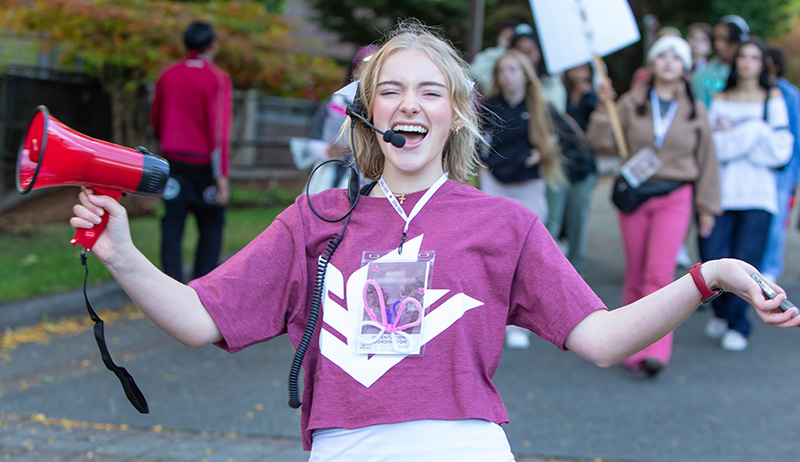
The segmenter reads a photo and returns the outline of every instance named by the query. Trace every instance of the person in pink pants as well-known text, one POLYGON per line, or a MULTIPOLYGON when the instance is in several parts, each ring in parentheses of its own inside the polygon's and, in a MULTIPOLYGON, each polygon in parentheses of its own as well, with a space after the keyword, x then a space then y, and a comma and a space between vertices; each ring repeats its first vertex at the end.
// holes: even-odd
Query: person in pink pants
MULTIPOLYGON (((717 162, 705 105, 695 101, 686 79, 686 74, 691 68, 691 52, 688 43, 680 37, 666 36, 656 41, 648 51, 648 65, 653 79, 634 86, 616 102, 619 120, 631 157, 625 160, 622 170, 630 168, 638 159, 649 159, 646 163, 653 166, 647 174, 640 174, 629 183, 634 186, 640 180, 639 191, 650 191, 645 201, 635 209, 620 211, 619 219, 626 264, 623 297, 625 303, 641 298, 671 283, 674 279, 677 255, 686 235, 694 209, 698 215, 698 228, 701 236, 709 235, 714 226, 715 218, 720 212, 720 197, 717 162)), ((628 358, 622 365, 634 370, 643 370, 653 378, 670 362, 673 335, 669 334, 661 340, 628 358)), ((590 143, 598 154, 616 152, 617 147, 612 134, 610 118, 603 105, 598 105, 598 109, 592 114, 587 132, 590 143)), ((613 90, 607 81, 597 92, 601 102, 615 98, 613 90)))
MULTIPOLYGON (((676 268, 676 257, 688 231, 692 209, 693 187, 687 183, 669 194, 650 199, 631 214, 619 213, 619 221, 625 255, 625 279, 623 289, 623 304, 636 300, 656 291, 673 281, 676 268)), ((669 334, 657 342, 623 361, 624 366, 633 369, 645 368, 648 374, 654 375, 670 361, 672 350, 672 341, 673 333, 669 334)))

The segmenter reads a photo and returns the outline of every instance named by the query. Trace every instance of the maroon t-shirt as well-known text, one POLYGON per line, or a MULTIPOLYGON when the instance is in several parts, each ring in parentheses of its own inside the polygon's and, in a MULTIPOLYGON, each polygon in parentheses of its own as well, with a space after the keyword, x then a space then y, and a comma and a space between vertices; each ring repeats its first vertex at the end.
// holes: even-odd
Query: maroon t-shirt
MULTIPOLYGON (((323 313, 304 361, 305 377, 301 423, 305 450, 311 447, 311 430, 330 427, 349 428, 422 419, 483 419, 501 424, 508 422, 507 412, 491 379, 499 365, 507 323, 525 327, 562 349, 569 331, 590 313, 607 308, 564 257, 537 216, 513 200, 487 195, 467 185, 448 181, 437 191, 410 224, 402 255, 409 259, 420 251, 435 251, 431 282, 426 290, 425 345, 423 356, 358 354, 354 348, 357 317, 348 312, 348 305, 358 306, 368 272, 362 262, 363 252, 397 249, 405 223, 386 198, 361 197, 343 239, 328 265, 323 300, 323 313)), ((312 214, 303 195, 250 244, 211 273, 190 283, 219 327, 225 339, 218 346, 233 352, 287 332, 296 347, 305 327, 318 262, 331 236, 341 233, 342 223, 326 223, 312 214)), ((349 208, 345 190, 328 190, 312 197, 314 207, 331 218, 349 208)), ((424 193, 408 195, 403 206, 407 215, 424 193)))

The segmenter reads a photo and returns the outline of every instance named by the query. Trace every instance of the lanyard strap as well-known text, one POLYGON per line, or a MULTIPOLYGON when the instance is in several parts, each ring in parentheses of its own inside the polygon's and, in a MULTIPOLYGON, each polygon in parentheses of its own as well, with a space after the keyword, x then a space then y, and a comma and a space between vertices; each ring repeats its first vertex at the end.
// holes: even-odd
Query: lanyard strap
POLYGON ((395 210, 405 222, 401 243, 398 251, 402 253, 402 246, 411 221, 421 210, 426 204, 437 190, 448 180, 448 173, 444 173, 415 205, 412 210, 410 215, 407 215, 395 196, 386 184, 382 175, 378 182, 385 196, 395 210))
POLYGON ((653 115, 655 142, 654 147, 659 150, 663 144, 666 135, 677 111, 677 102, 673 100, 670 104, 666 115, 662 118, 660 101, 654 88, 650 93, 650 97, 653 115))

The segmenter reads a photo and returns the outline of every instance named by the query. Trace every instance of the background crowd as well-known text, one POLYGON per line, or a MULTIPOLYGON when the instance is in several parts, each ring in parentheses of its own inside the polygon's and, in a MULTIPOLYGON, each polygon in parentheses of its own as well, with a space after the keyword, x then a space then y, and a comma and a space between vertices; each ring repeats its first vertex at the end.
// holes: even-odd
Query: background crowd
MULTIPOLYGON (((784 78, 786 58, 783 51, 751 35, 747 20, 737 15, 725 15, 715 24, 695 23, 680 27, 662 27, 646 52, 646 62, 630 78, 630 86, 618 99, 614 88, 623 88, 628 82, 610 82, 604 69, 595 69, 588 63, 555 75, 549 75, 535 33, 529 24, 502 23, 497 32, 497 44, 478 53, 470 64, 486 100, 486 136, 492 147, 484 152, 485 171, 481 171, 480 188, 489 193, 515 198, 538 214, 578 272, 584 271, 587 223, 593 190, 597 180, 596 156, 618 156, 621 168, 614 187, 625 260, 624 304, 642 297, 673 281, 677 267, 714 258, 735 257, 755 265, 772 282, 782 275, 784 249, 791 205, 798 176, 798 89, 784 78), (618 118, 627 150, 621 150, 613 137, 613 118, 618 118), (688 249, 689 242, 699 242, 697 249, 688 249)), ((750 328, 746 303, 725 294, 712 302, 706 335, 719 339, 724 350, 739 351, 747 348, 750 328)), ((626 366, 654 376, 670 361, 671 335, 625 361, 626 366)), ((510 327, 505 340, 508 347, 524 349, 528 345, 526 332, 510 327)))

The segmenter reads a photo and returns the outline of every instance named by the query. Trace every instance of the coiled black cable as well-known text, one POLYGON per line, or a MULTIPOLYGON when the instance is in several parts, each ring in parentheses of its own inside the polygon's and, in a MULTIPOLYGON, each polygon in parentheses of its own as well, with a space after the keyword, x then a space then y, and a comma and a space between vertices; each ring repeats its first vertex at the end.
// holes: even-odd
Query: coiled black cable
POLYGON ((289 379, 289 406, 296 409, 300 407, 302 403, 299 398, 298 379, 304 356, 314 334, 321 307, 323 288, 327 266, 333 254, 341 241, 341 236, 334 235, 328 244, 319 261, 315 278, 314 290, 312 295, 309 314, 305 330, 301 339, 298 345, 291 365, 289 379))
MULTIPOLYGON (((353 210, 357 204, 360 194, 359 187, 360 183, 359 176, 359 170, 356 156, 352 156, 354 160, 350 163, 340 159, 334 159, 321 163, 311 172, 306 187, 306 196, 309 207, 315 215, 324 221, 331 222, 345 221, 340 234, 332 236, 330 241, 320 257, 315 277, 314 288, 311 299, 308 320, 302 337, 296 349, 292 362, 288 379, 289 397, 289 406, 295 409, 299 408, 302 403, 299 398, 298 380, 304 357, 315 332, 321 307, 325 277, 328 264, 339 244, 342 240, 353 210), (342 217, 331 219, 320 215, 313 206, 309 192, 309 186, 314 174, 321 167, 331 162, 344 164, 351 169, 348 188, 348 199, 350 203, 350 208, 342 217)), ((351 141, 351 147, 355 145, 353 139, 353 122, 350 133, 351 141)))

